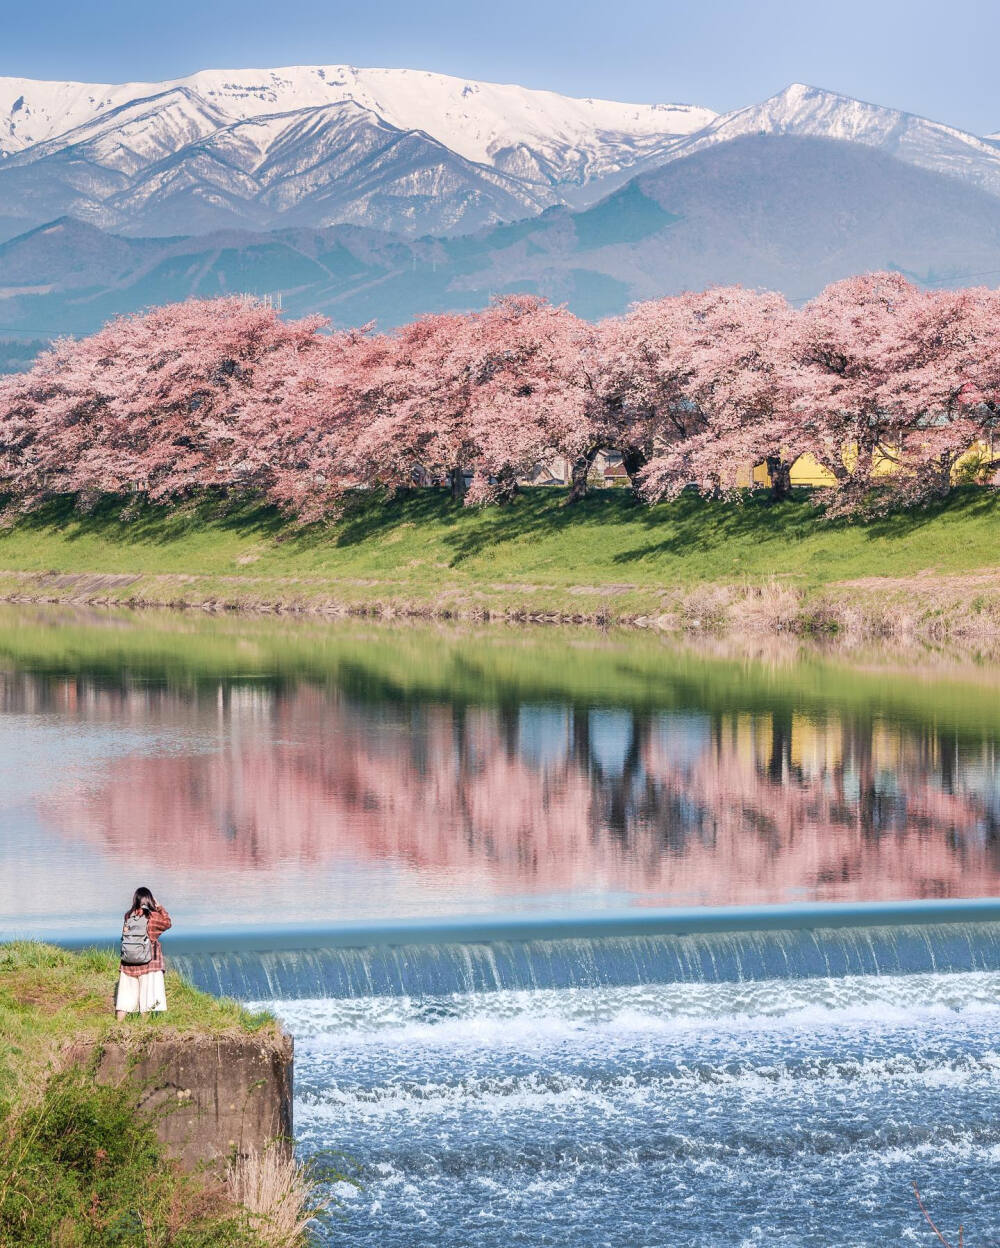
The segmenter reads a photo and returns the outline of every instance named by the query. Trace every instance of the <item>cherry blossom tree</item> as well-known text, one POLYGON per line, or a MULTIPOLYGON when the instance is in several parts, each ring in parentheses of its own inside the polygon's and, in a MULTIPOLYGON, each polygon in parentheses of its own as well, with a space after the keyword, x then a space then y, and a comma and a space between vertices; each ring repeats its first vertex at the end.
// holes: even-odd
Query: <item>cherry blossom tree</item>
POLYGON ((236 414, 235 433, 244 455, 238 466, 240 484, 306 523, 321 519, 336 511, 346 491, 357 487, 368 471, 357 450, 358 434, 368 414, 373 361, 380 359, 380 343, 363 330, 293 338, 276 345, 257 365, 253 387, 236 414))
POLYGON ((502 297, 480 312, 425 316, 388 335, 363 328, 335 333, 317 316, 291 322, 252 299, 192 300, 113 322, 87 339, 59 342, 26 374, 0 379, 0 492, 22 508, 59 494, 86 504, 104 495, 167 502, 206 491, 265 500, 308 522, 332 514, 346 492, 359 487, 403 488, 446 482, 455 497, 481 503, 506 501, 547 456, 562 455, 571 463, 570 503, 581 497, 599 452, 619 451, 634 489, 649 501, 672 497, 690 485, 709 497, 738 493, 754 464, 767 464, 774 498, 787 495, 793 460, 807 451, 831 474, 831 513, 878 512, 943 496, 961 478, 988 480, 1000 466, 993 447, 1000 410, 1000 293, 987 290, 922 292, 897 274, 880 273, 837 282, 798 312, 779 295, 726 287, 635 304, 626 316, 591 325, 535 296, 502 297))
POLYGON ((541 459, 554 454, 567 455, 584 418, 587 403, 577 370, 583 324, 565 309, 531 295, 498 299, 484 312, 475 316, 470 341, 474 351, 470 371, 474 380, 469 415, 469 438, 475 453, 476 471, 467 501, 483 502, 508 500, 541 459))
POLYGON ((782 295, 730 287, 685 297, 677 305, 670 351, 677 395, 673 402, 681 415, 674 422, 673 437, 660 446, 643 474, 643 495, 652 501, 673 496, 691 484, 703 495, 732 495, 745 485, 746 472, 756 464, 767 463, 775 500, 787 496, 790 488, 790 469, 796 455, 795 385, 789 348, 794 316, 782 295))
POLYGON ((269 355, 280 350, 286 362, 315 343, 324 318, 312 317, 285 323, 274 310, 255 302, 233 298, 213 301, 194 300, 115 321, 87 339, 60 341, 27 374, 5 380, 0 391, 0 446, 4 487, 28 504, 62 493, 88 500, 106 494, 137 494, 159 502, 211 487, 260 488, 264 460, 250 450, 257 410, 256 376, 269 355))
POLYGON ((798 322, 793 349, 801 415, 797 443, 829 471, 837 483, 828 508, 833 514, 880 513, 893 506, 919 504, 950 490, 956 465, 980 439, 997 388, 989 373, 989 359, 996 349, 996 303, 987 292, 922 292, 897 274, 876 273, 834 284, 804 308, 798 322))
POLYGON ((702 424, 700 416, 688 397, 689 365, 677 348, 688 326, 691 295, 682 295, 636 304, 622 320, 608 324, 601 333, 597 393, 613 438, 609 445, 620 454, 634 492, 640 493, 640 476, 655 452, 686 438, 702 424))
POLYGON ((469 418, 473 387, 469 317, 449 314, 422 316, 355 360, 357 370, 354 383, 368 410, 368 420, 359 430, 357 452, 371 484, 395 486, 412 484, 415 479, 430 481, 446 480, 455 499, 465 494, 465 473, 475 452, 469 438, 469 418))
POLYGON ((907 319, 897 327, 897 338, 886 345, 890 358, 884 381, 879 390, 878 402, 894 430, 895 444, 891 460, 893 471, 880 477, 875 506, 884 510, 887 506, 921 504, 949 493, 962 459, 977 467, 982 457, 974 452, 984 432, 984 401, 988 384, 982 370, 982 356, 994 331, 982 322, 979 292, 958 291, 923 294, 914 299, 907 319))
POLYGON ((627 368, 616 359, 624 339, 620 320, 607 320, 595 325, 578 322, 570 348, 571 355, 567 379, 575 401, 565 412, 569 419, 552 423, 550 439, 553 450, 568 462, 570 489, 566 500, 567 504, 576 503, 587 494, 591 470, 601 451, 619 448, 625 413, 623 378, 627 375, 627 368))
POLYGON ((801 449, 809 452, 832 475, 843 498, 866 494, 879 464, 897 453, 898 430, 895 414, 885 410, 882 390, 889 377, 892 351, 904 335, 904 325, 916 314, 919 295, 915 288, 898 274, 877 273, 832 284, 802 310, 797 320, 793 351, 801 393, 801 449))
POLYGON ((373 483, 399 486, 419 480, 447 482, 454 498, 465 498, 467 472, 474 478, 467 502, 501 501, 513 494, 518 482, 576 423, 582 400, 571 378, 579 322, 567 312, 533 296, 499 298, 485 310, 465 315, 432 315, 420 318, 378 344, 379 359, 362 362, 357 384, 370 414, 361 423, 357 451, 373 483))

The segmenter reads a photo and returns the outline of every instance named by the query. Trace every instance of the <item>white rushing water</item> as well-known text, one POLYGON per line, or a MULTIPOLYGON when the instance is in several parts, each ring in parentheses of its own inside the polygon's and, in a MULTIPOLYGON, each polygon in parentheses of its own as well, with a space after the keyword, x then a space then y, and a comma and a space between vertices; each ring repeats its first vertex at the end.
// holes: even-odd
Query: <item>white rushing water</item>
POLYGON ((953 1230, 964 1220, 967 1245, 985 1245, 1000 1237, 1000 1201, 994 1179, 1000 1156, 1000 972, 972 972, 490 992, 269 1002, 296 1037, 296 1136, 306 1157, 339 1153, 362 1187, 339 1186, 343 1209, 322 1233, 330 1244, 393 1246, 595 1245, 838 1246, 929 1242, 910 1185, 917 1180, 942 1225, 953 1230))

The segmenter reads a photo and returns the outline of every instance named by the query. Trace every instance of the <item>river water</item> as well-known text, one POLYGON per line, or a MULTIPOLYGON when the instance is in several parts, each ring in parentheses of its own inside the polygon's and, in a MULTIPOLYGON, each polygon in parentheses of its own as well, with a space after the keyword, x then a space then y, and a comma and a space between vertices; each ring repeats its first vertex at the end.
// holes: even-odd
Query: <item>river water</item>
POLYGON ((968 1244, 1000 1243, 998 1103, 1000 1096, 996 973, 792 984, 763 981, 749 989, 717 985, 693 994, 689 986, 503 993, 438 1000, 296 1001, 278 1007, 297 1037, 297 1132, 305 1153, 336 1143, 362 1162, 360 1194, 345 1188, 342 1219, 328 1232, 331 1244, 470 1247, 514 1244, 654 1248, 677 1244, 716 1248, 755 1244, 849 1246, 928 1243, 910 1185, 916 1181, 942 1227, 954 1232, 964 1220, 968 1244))
POLYGON ((296 1036, 296 1130, 303 1156, 337 1155, 362 1187, 339 1186, 340 1211, 321 1234, 342 1245, 855 1245, 935 1242, 911 1192, 914 1180, 947 1235, 964 1222, 968 1248, 1000 1243, 1000 1042, 1000 914, 974 912, 944 923, 935 906, 1000 896, 1000 670, 985 661, 933 653, 835 655, 782 644, 676 646, 658 638, 555 631, 459 630, 0 607, 0 935, 111 940, 131 888, 146 882, 172 910, 177 965, 205 985, 271 1004, 296 1036), (741 917, 713 934, 712 922, 735 906, 741 917))

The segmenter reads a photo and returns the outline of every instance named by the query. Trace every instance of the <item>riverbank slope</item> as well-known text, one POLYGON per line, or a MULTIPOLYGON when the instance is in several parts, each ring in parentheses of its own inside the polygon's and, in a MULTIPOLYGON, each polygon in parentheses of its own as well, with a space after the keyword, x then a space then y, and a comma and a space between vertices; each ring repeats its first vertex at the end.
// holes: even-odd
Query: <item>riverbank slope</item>
POLYGON ((417 491, 400 499, 356 499, 336 522, 300 529, 269 509, 244 505, 227 509, 214 500, 199 500, 170 511, 149 507, 126 513, 121 500, 107 499, 85 515, 66 503, 52 504, 0 532, 0 597, 12 601, 55 601, 226 609, 622 623, 665 628, 839 631, 886 635, 985 636, 1000 633, 1000 495, 975 489, 957 491, 947 503, 869 523, 826 522, 807 496, 772 506, 761 500, 727 504, 688 497, 654 507, 640 506, 623 490, 604 490, 570 508, 559 490, 534 489, 502 508, 461 508, 436 491, 417 491))
POLYGON ((217 1000, 168 972, 168 1014, 116 1022, 111 999, 119 965, 111 950, 90 950, 77 954, 33 942, 0 943, 0 1243, 81 1248, 133 1240, 189 1248, 296 1248, 305 1242, 298 1225, 308 1186, 292 1160, 287 1137, 291 1124, 291 1042, 271 1015, 251 1014, 235 1003, 217 1000), (254 1197, 246 1200, 247 1179, 258 1180, 264 1167, 273 1181, 267 1194, 253 1181, 254 1197))

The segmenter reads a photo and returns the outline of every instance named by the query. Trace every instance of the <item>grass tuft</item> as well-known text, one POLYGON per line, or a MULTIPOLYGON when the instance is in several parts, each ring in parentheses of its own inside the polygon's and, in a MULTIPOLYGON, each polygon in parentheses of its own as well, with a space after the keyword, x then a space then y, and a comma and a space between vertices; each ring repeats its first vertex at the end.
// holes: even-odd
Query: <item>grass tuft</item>
MULTIPOLYGON (((271 1248, 294 1248, 314 1225, 324 1220, 335 1201, 327 1192, 331 1177, 324 1174, 322 1182, 316 1179, 308 1169, 298 1164, 276 1147, 259 1152, 255 1148, 233 1159, 226 1171, 226 1184, 233 1198, 246 1213, 250 1227, 271 1248)), ((339 1174, 334 1178, 344 1180, 339 1174)))

